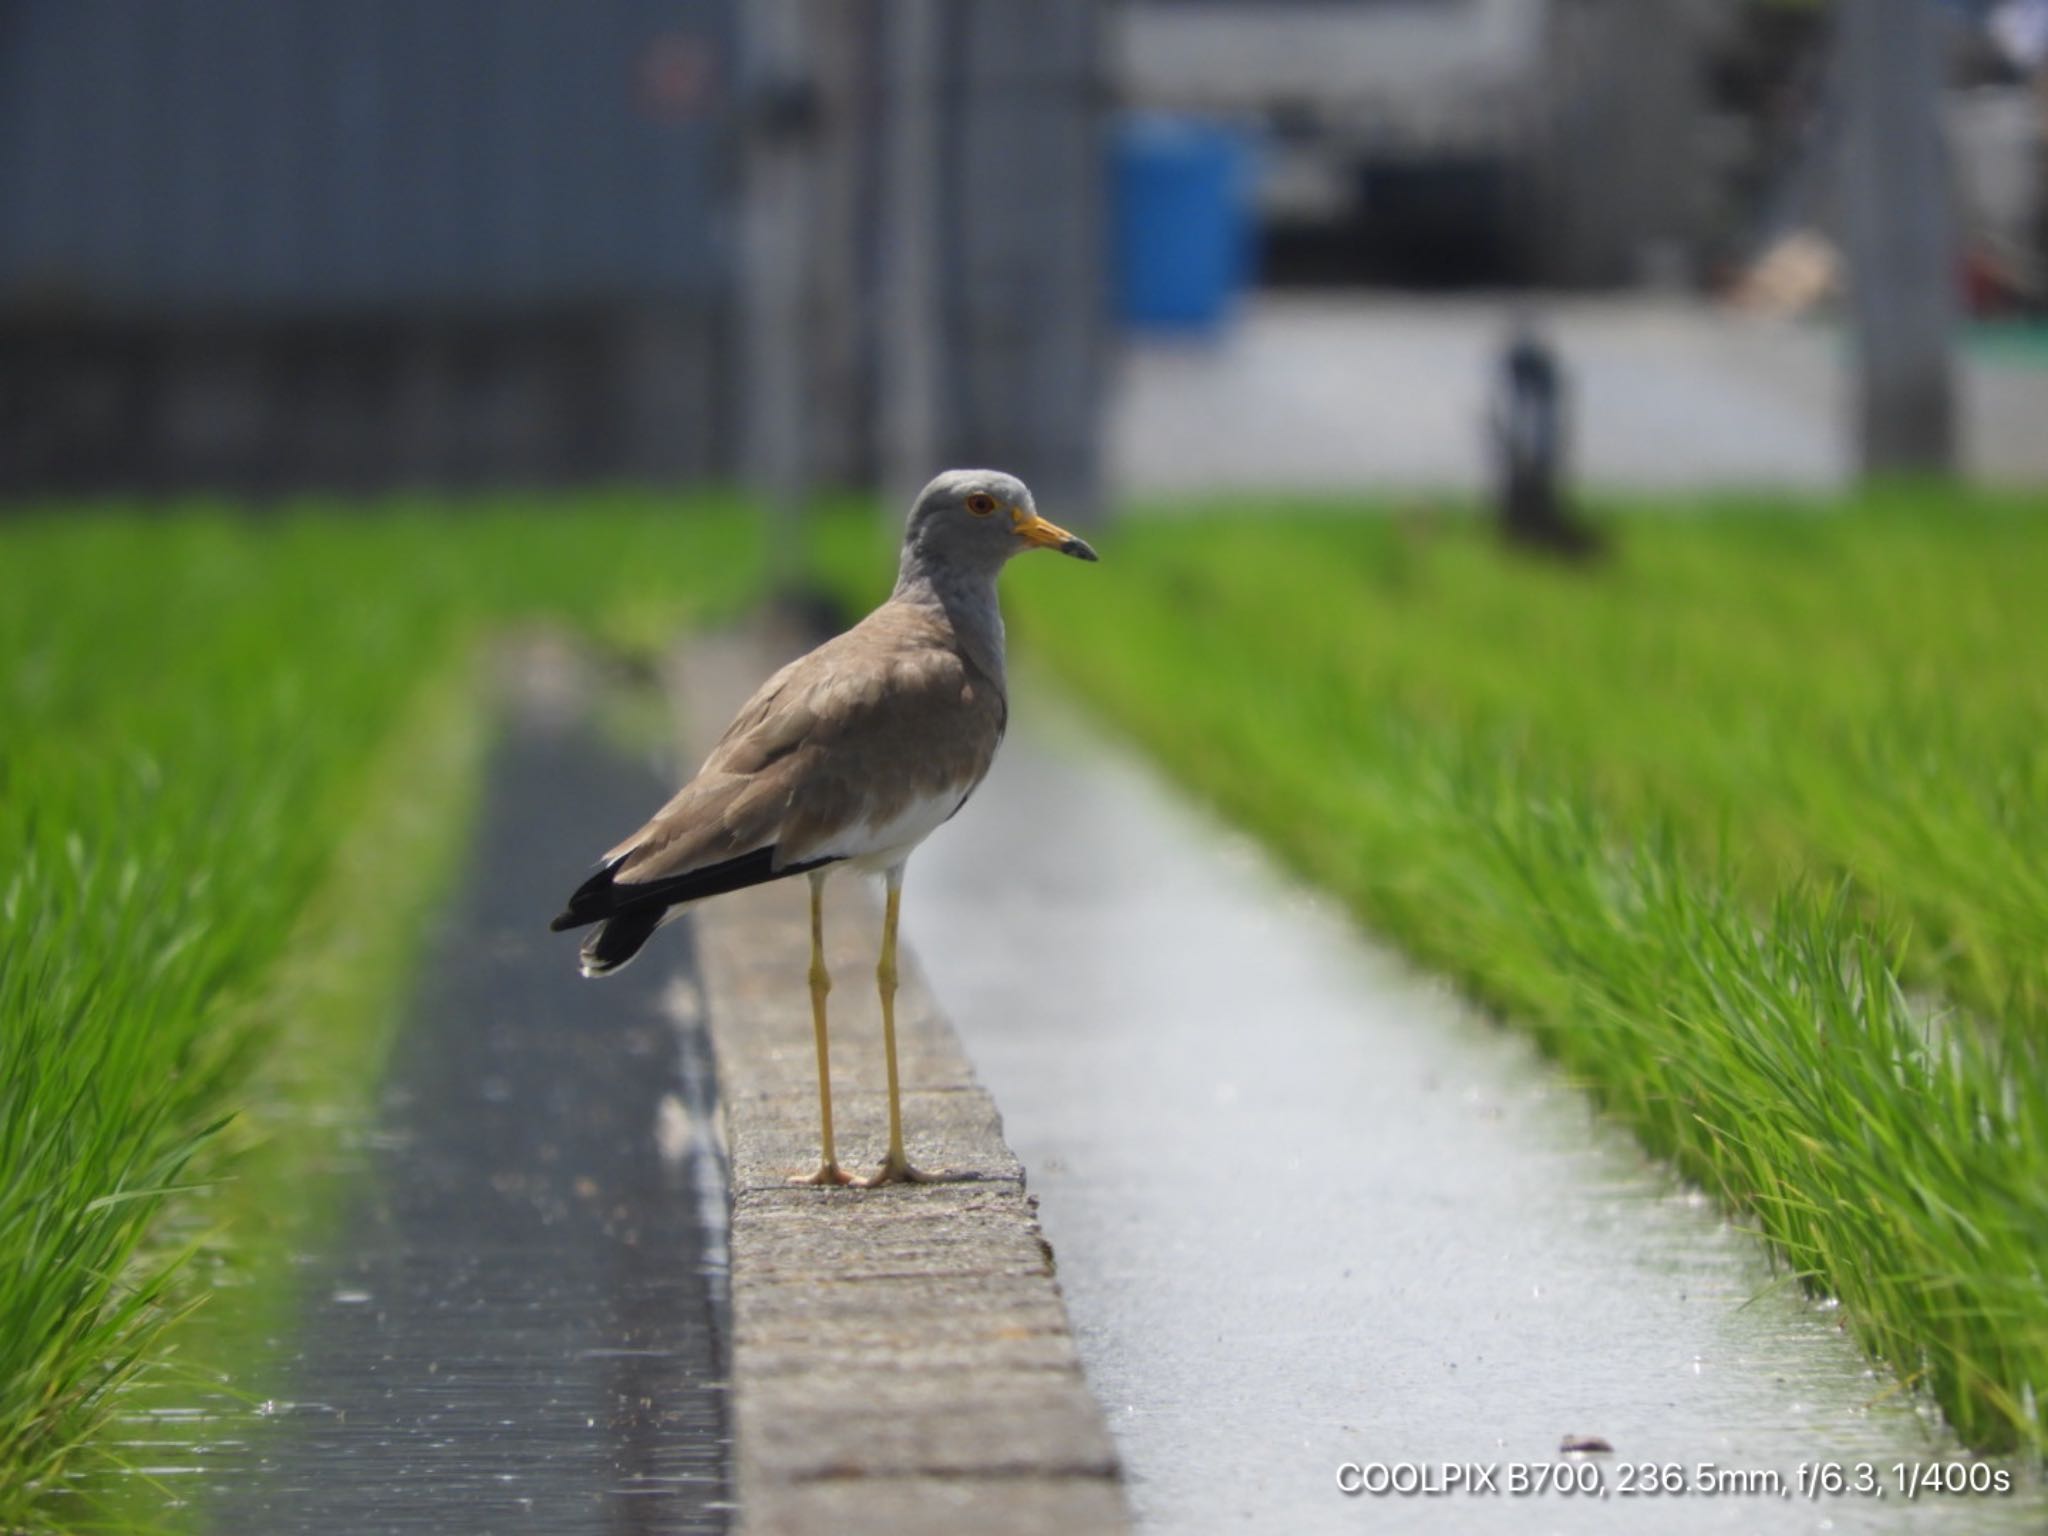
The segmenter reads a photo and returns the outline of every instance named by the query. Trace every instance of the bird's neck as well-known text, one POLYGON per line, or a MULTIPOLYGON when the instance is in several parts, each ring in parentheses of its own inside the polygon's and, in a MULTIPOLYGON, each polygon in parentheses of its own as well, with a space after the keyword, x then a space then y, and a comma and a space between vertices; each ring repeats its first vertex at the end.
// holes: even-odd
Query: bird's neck
POLYGON ((933 571, 907 551, 891 601, 928 608, 943 616, 964 656, 1001 688, 1005 685, 1005 634, 993 572, 933 571))

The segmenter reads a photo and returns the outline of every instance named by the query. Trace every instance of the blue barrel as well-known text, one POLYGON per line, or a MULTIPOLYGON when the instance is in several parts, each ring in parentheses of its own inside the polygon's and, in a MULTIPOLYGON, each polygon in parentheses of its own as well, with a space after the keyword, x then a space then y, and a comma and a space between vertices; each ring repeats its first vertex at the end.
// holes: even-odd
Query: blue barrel
POLYGON ((1117 130, 1114 153, 1115 266, 1119 314, 1126 324, 1139 329, 1205 332, 1216 330, 1228 316, 1232 299, 1249 279, 1252 262, 1251 157, 1244 135, 1224 125, 1199 119, 1144 115, 1126 119, 1117 130))

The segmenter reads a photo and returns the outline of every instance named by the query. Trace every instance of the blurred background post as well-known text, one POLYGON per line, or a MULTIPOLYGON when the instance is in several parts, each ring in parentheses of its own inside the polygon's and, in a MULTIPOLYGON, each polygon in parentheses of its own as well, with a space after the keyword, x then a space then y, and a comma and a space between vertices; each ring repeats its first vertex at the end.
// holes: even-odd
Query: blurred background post
POLYGON ((876 15, 887 91, 879 106, 885 150, 879 260, 886 321, 877 347, 891 421, 882 480, 897 507, 940 465, 1000 464, 1023 476, 1047 503, 1091 514, 1098 497, 1097 427, 1102 406, 1106 308, 1103 136, 1107 101, 1101 63, 1100 0, 1050 0, 1026 8, 993 0, 886 0, 876 15))
POLYGON ((811 212, 817 201, 819 108, 801 0, 760 0, 740 10, 743 102, 741 307, 744 318, 742 367, 746 388, 746 474, 769 520, 770 586, 781 595, 794 593, 801 563, 801 520, 810 474, 805 382, 813 356, 805 265, 811 212))
POLYGON ((1941 17, 1922 0, 1847 0, 1840 21, 1840 76, 1844 98, 1843 219, 1853 287, 1858 359, 1857 422, 1864 471, 1944 474, 1955 465, 1955 411, 1950 349, 1957 318, 1958 271, 1941 115, 1944 34, 1941 17))

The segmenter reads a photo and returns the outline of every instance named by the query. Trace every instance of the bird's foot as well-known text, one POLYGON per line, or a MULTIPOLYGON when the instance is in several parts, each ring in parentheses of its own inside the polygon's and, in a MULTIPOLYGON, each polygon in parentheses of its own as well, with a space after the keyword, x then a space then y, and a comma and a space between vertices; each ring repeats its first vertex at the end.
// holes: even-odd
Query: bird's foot
POLYGON ((929 1184, 976 1181, 980 1176, 972 1171, 958 1172, 947 1170, 924 1170, 912 1165, 906 1157, 891 1156, 875 1174, 853 1180, 855 1187, 866 1189, 879 1187, 892 1183, 929 1184))
POLYGON ((794 1186, 818 1186, 823 1187, 857 1185, 864 1185, 862 1181, 839 1167, 836 1162, 826 1161, 812 1174, 805 1176, 791 1176, 786 1182, 794 1186))

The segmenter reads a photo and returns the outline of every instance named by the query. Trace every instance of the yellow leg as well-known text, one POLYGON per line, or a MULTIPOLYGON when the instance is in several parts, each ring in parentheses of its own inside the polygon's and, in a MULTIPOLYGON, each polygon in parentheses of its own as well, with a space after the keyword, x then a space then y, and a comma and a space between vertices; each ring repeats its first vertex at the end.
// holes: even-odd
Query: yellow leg
POLYGON ((894 1003, 897 987, 897 938, 903 868, 899 865, 887 872, 885 916, 877 978, 883 1026, 886 1073, 889 1101, 889 1146, 883 1167, 875 1174, 858 1182, 865 1188, 893 1182, 929 1182, 943 1176, 920 1171, 911 1165, 904 1149, 900 1102, 900 1086, 894 1020, 894 1003))
POLYGON ((853 1182, 852 1176, 841 1170, 837 1164, 831 1100, 827 1013, 827 997, 832 987, 823 952, 822 892, 825 874, 815 870, 810 876, 812 954, 809 975, 818 1070, 822 1142, 821 1167, 812 1175, 790 1179, 793 1184, 840 1185, 853 1182))

